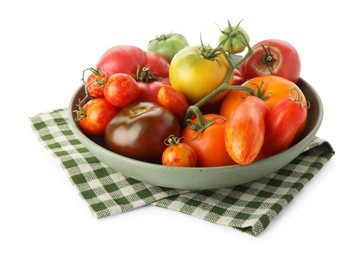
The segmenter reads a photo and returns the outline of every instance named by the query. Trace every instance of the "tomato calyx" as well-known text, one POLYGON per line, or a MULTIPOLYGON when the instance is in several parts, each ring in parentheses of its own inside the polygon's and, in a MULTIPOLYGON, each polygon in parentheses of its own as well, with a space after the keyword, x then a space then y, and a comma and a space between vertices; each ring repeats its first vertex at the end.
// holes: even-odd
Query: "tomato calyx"
POLYGON ((220 48, 213 48, 210 46, 209 45, 207 46, 202 43, 200 49, 200 53, 204 58, 208 60, 215 61, 217 60, 217 55, 218 57, 221 53, 219 49, 220 48))
POLYGON ((197 117, 197 121, 194 123, 193 124, 193 120, 189 119, 186 120, 186 123, 190 126, 192 130, 197 132, 196 136, 191 140, 196 140, 203 131, 214 123, 216 119, 220 118, 218 117, 214 117, 207 120, 205 120, 203 115, 199 108, 196 106, 190 106, 189 108, 196 116, 197 117))
POLYGON ((182 138, 183 137, 178 137, 173 134, 171 135, 167 138, 164 140, 164 144, 167 146, 175 146, 179 144, 182 138))
POLYGON ((311 108, 310 107, 310 103, 307 99, 306 101, 306 105, 303 104, 303 97, 300 93, 296 87, 292 87, 290 90, 289 94, 292 99, 295 99, 293 100, 299 103, 299 104, 303 106, 307 109, 311 108))
POLYGON ((149 111, 150 109, 150 107, 146 106, 140 106, 142 105, 129 109, 128 113, 128 117, 131 118, 135 118, 149 111))
POLYGON ((73 111, 76 115, 75 120, 79 122, 85 118, 86 118, 87 114, 83 106, 84 106, 86 102, 93 98, 93 97, 90 96, 88 89, 88 87, 94 83, 98 83, 102 86, 106 84, 107 80, 107 78, 98 79, 97 76, 101 76, 104 72, 99 68, 96 69, 91 67, 83 70, 82 75, 81 82, 82 80, 85 92, 85 96, 82 100, 78 99, 77 107, 79 108, 73 111), (85 79, 85 74, 88 70, 96 76, 94 80, 93 80, 88 83, 85 79))
POLYGON ((148 83, 160 80, 161 79, 160 77, 156 77, 154 73, 150 72, 149 67, 146 66, 141 68, 139 64, 135 75, 135 80, 138 82, 143 82, 148 83))
POLYGON ((164 41, 170 38, 173 34, 174 33, 170 33, 168 34, 162 34, 153 39, 153 40, 158 41, 164 41))
POLYGON ((276 60, 272 53, 271 54, 270 46, 271 46, 269 42, 269 45, 267 47, 262 44, 261 45, 262 49, 263 47, 264 52, 261 57, 261 61, 264 66, 267 67, 271 75, 273 74, 273 73, 272 69, 274 64, 276 60))
MULTIPOLYGON (((81 105, 77 104, 78 109, 73 111, 74 113, 75 111, 76 115, 75 120, 78 122, 86 118, 87 116, 87 114, 85 110, 81 105)), ((79 102, 80 104, 80 101, 79 102)))

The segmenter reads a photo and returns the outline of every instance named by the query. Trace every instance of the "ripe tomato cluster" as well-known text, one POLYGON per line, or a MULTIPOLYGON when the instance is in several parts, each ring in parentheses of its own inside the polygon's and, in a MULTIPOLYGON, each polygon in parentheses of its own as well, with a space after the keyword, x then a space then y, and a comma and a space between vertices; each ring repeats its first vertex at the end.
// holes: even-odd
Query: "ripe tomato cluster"
POLYGON ((102 137, 107 149, 134 159, 171 166, 192 167, 212 167, 236 164, 245 165, 283 151, 295 143, 303 132, 307 118, 308 102, 300 88, 296 84, 300 74, 300 60, 296 51, 289 43, 279 40, 266 40, 250 47, 248 33, 238 25, 233 27, 230 23, 228 27, 221 32, 220 43, 215 49, 204 45, 190 47, 182 35, 169 34, 150 41, 149 46, 153 51, 145 51, 135 46, 124 45, 112 47, 102 55, 96 67, 84 71, 83 78, 86 95, 80 102, 77 117, 80 126, 86 135, 102 137), (248 53, 242 59, 237 56, 237 62, 231 58, 231 53, 240 52, 246 48, 248 53), (91 72, 85 80, 85 71, 91 72))

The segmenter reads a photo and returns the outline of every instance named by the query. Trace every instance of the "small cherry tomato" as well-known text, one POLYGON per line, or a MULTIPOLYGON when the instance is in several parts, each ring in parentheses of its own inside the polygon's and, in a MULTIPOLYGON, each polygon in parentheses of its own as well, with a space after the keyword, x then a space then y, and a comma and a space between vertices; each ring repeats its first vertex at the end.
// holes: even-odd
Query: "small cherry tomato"
POLYGON ((104 94, 106 99, 112 104, 117 107, 122 108, 129 104, 133 103, 138 97, 139 89, 137 83, 134 78, 127 74, 123 73, 118 73, 111 75, 107 81, 106 85, 104 87, 104 94))
POLYGON ((265 102, 259 98, 254 96, 249 96, 244 101, 244 102, 238 105, 229 116, 226 121, 225 132, 225 136, 224 136, 226 148, 228 153, 235 162, 242 165, 246 165, 252 163, 260 152, 264 141, 265 131, 265 117, 269 109, 265 102))
POLYGON ((104 87, 106 83, 109 76, 107 73, 98 68, 99 69, 90 69, 92 73, 89 75, 86 81, 87 86, 87 90, 90 96, 93 97, 104 97, 104 87))
POLYGON ((175 89, 169 85, 164 85, 159 89, 157 97, 158 103, 162 106, 166 108, 175 114, 181 123, 184 118, 185 114, 189 106, 188 102, 183 94, 175 89))
POLYGON ((292 90, 297 96, 283 98, 270 110, 266 117, 265 123, 266 131, 264 143, 258 159, 264 158, 280 152, 290 147, 300 136, 305 128, 307 117, 307 108, 302 105, 300 96, 297 91, 292 90))
POLYGON ((103 136, 106 128, 110 120, 118 113, 119 109, 111 104, 104 98, 96 98, 87 102, 80 111, 78 111, 77 119, 84 133, 88 135, 95 136, 103 136))
MULTIPOLYGON (((224 166, 229 165, 236 164, 229 155, 226 149, 224 139, 225 126, 226 118, 220 115, 216 114, 207 114, 203 116, 204 122, 208 122, 208 126, 203 130, 200 133, 192 128, 191 124, 188 124, 184 129, 182 133, 182 142, 187 144, 191 146, 195 151, 197 155, 197 166, 204 167, 224 166)), ((198 123, 198 118, 194 118, 191 122, 194 125, 198 123)))
POLYGON ((166 141, 166 145, 168 146, 164 151, 162 155, 162 164, 166 166, 187 167, 195 167, 197 164, 197 157, 196 153, 193 148, 189 145, 185 143, 181 143, 179 138, 173 135, 168 137, 166 141))

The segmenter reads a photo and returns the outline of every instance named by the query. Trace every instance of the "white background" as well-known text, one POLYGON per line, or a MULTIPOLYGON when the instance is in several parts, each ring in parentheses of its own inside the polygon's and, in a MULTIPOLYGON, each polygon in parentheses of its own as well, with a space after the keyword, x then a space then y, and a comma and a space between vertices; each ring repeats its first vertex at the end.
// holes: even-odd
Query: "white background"
POLYGON ((297 259, 362 259, 362 165, 362 70, 362 16, 358 1, 251 1, 167 1, 154 0, 150 1, 24 1, 12 0, 0 5, 0 83, 1 87, 0 110, 1 161, 0 182, 0 259, 11 259, 157 259, 297 259), (337 154, 277 217, 266 230, 257 238, 230 228, 211 223, 175 211, 149 206, 101 220, 95 219, 72 185, 56 160, 40 144, 31 130, 28 118, 40 112, 67 107, 71 96, 80 84, 82 70, 95 64, 102 53, 113 45, 128 44, 146 48, 147 42, 155 36, 173 31, 184 34, 192 45, 198 44, 200 32, 205 43, 214 45, 219 34, 217 25, 225 26, 228 18, 233 24, 244 18, 242 24, 251 36, 251 44, 267 38, 280 38, 293 44, 301 55, 303 77, 318 91, 324 103, 325 117, 317 135, 331 142, 337 154))

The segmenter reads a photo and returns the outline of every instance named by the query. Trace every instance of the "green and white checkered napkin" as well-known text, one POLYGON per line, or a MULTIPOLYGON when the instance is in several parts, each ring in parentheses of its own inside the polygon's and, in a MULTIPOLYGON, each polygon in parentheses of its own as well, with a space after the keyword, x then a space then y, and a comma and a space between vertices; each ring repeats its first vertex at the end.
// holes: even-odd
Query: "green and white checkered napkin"
POLYGON ((100 218, 117 214, 139 207, 150 204, 179 211, 212 222, 232 227, 256 236, 260 234, 269 224, 272 220, 297 194, 314 176, 333 155, 334 151, 328 142, 316 137, 307 150, 283 168, 265 177, 250 183, 229 188, 210 190, 197 191, 179 190, 149 185, 123 175, 101 162, 88 151, 75 136, 70 129, 67 120, 67 109, 61 109, 45 113, 41 113, 30 118, 31 126, 42 144, 58 159, 71 181, 77 188, 81 197, 85 200, 94 216, 100 218))

